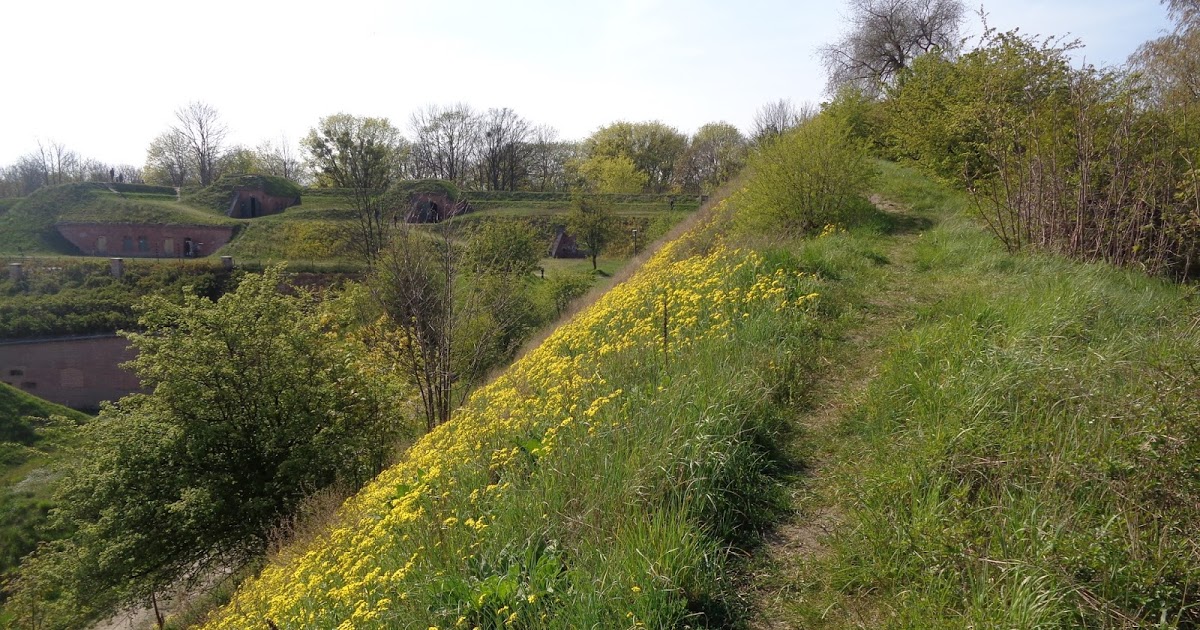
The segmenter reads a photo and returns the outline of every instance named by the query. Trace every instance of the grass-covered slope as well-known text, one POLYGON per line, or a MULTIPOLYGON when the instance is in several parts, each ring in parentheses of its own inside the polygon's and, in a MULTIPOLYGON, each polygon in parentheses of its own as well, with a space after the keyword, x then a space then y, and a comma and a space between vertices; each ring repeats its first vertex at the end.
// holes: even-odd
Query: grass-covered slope
POLYGON ((161 224, 228 225, 237 223, 217 214, 176 200, 173 194, 158 187, 132 187, 128 185, 114 185, 113 190, 103 183, 76 183, 43 188, 11 205, 7 212, 0 214, 0 253, 63 254, 77 253, 74 247, 57 233, 53 226, 60 222, 144 223, 161 224))
MULTIPOLYGON (((4 582, 23 556, 31 552, 42 538, 38 528, 43 526, 52 506, 47 469, 57 450, 72 439, 74 426, 87 420, 87 415, 41 399, 0 382, 0 583, 4 582), (66 419, 61 425, 49 419, 56 417, 66 419)), ((10 621, 0 609, 0 626, 5 626, 10 621)), ((0 590, 0 602, 4 594, 0 590)))
POLYGON ((48 418, 52 416, 61 416, 81 421, 88 416, 76 411, 39 398, 4 383, 0 383, 0 443, 13 443, 28 446, 36 442, 37 436, 34 426, 28 421, 28 417, 41 418, 48 418))
POLYGON ((804 376, 821 350, 821 281, 798 270, 798 260, 786 251, 749 252, 722 238, 730 208, 722 208, 713 219, 658 252, 644 267, 558 330, 489 385, 476 392, 452 420, 425 437, 397 464, 344 506, 334 527, 324 536, 286 548, 207 624, 209 628, 286 627, 671 627, 721 625, 736 617, 725 572, 729 545, 772 517, 779 502, 770 475, 780 464, 772 449, 790 404, 804 392, 804 376))
POLYGON ((189 205, 222 215, 228 211, 235 189, 240 188, 253 188, 263 190, 266 194, 279 197, 301 197, 302 189, 293 182, 285 178, 258 174, 246 174, 234 176, 223 176, 208 186, 185 196, 182 200, 189 205))
POLYGON ((808 451, 821 453, 819 471, 797 484, 797 518, 782 531, 811 531, 815 519, 833 534, 816 546, 774 550, 754 566, 764 618, 782 626, 814 628, 1196 628, 1200 623, 1200 325, 1194 289, 1103 265, 1080 264, 1049 256, 1008 254, 975 222, 956 215, 960 200, 910 172, 891 167, 884 183, 888 196, 924 211, 938 225, 921 235, 888 243, 890 263, 855 281, 869 290, 855 338, 876 340, 863 348, 876 360, 862 369, 866 383, 840 402, 840 421, 812 432, 808 451))

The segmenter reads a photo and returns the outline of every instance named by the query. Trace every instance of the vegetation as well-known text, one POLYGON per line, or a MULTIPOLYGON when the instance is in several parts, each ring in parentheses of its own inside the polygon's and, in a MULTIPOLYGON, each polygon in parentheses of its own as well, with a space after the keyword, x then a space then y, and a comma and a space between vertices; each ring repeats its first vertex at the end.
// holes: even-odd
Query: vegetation
POLYGON ((766 144, 751 157, 749 166, 752 176, 740 192, 749 206, 756 208, 760 227, 786 230, 796 234, 812 234, 827 225, 845 222, 861 207, 875 171, 864 143, 850 135, 848 126, 834 116, 821 116, 807 122, 766 144))
POLYGON ((1077 44, 1056 39, 1038 39, 1018 34, 989 32, 977 48, 957 57, 931 53, 920 56, 900 73, 882 101, 867 104, 862 132, 876 134, 887 155, 912 160, 928 172, 970 192, 975 210, 1011 251, 1032 247, 1081 259, 1144 268, 1152 273, 1188 277, 1195 274, 1200 231, 1194 150, 1197 126, 1194 94, 1180 85, 1192 74, 1186 61, 1198 55, 1187 14, 1175 12, 1178 23, 1175 33, 1145 45, 1131 68, 1073 68, 1069 55, 1077 44))
POLYGON ((809 553, 765 555, 746 571, 757 575, 762 621, 802 627, 1194 627, 1199 620, 1197 538, 1197 417, 1195 365, 1200 358, 1193 290, 1132 272, 1041 254, 1011 254, 979 225, 961 217, 970 202, 912 172, 888 166, 882 192, 916 212, 904 221, 933 229, 884 241, 853 232, 837 236, 814 260, 859 295, 851 338, 867 340, 845 359, 863 378, 827 404, 838 413, 824 423, 814 416, 796 451, 818 472, 796 479, 797 518, 785 527, 806 531, 809 553), (876 247, 891 264, 864 267, 845 264, 846 252, 876 247), (814 531, 834 523, 828 536, 814 531))
POLYGON ((385 118, 356 117, 346 114, 335 114, 321 119, 319 125, 311 130, 302 143, 320 183, 347 189, 351 192, 354 221, 348 232, 348 240, 364 261, 371 263, 389 240, 391 228, 397 221, 395 208, 385 207, 383 193, 397 180, 406 142, 395 127, 385 118))
MULTIPOLYGON (((0 586, 0 603, 7 599, 7 583, 22 557, 33 551, 39 541, 44 539, 42 528, 53 505, 45 467, 71 442, 76 427, 89 418, 84 414, 43 400, 0 382, 0 586)), ((0 610, 0 623, 6 619, 0 610)))
POLYGON ((593 199, 581 196, 573 201, 571 213, 567 216, 567 229, 586 250, 591 259, 593 270, 597 268, 597 258, 616 236, 615 216, 609 208, 593 199))
POLYGON ((338 334, 336 302, 317 306, 310 296, 280 294, 281 270, 273 267, 261 275, 248 275, 236 290, 215 301, 186 295, 181 305, 157 295, 144 301, 138 323, 145 332, 128 334, 139 355, 130 365, 152 394, 129 396, 103 409, 98 419, 86 427, 55 494, 54 528, 70 533, 45 545, 25 563, 14 608, 21 616, 37 615, 43 627, 73 627, 118 603, 153 600, 155 594, 185 578, 193 578, 215 568, 236 567, 264 552, 270 529, 292 513, 307 494, 340 482, 355 486, 369 480, 389 458, 395 440, 408 429, 391 416, 401 393, 372 368, 359 340, 338 334))
POLYGON ((237 285, 241 274, 203 263, 159 265, 146 261, 128 261, 124 276, 118 280, 110 275, 107 263, 98 261, 58 261, 51 265, 26 264, 23 280, 15 281, 7 276, 0 278, 0 339, 10 339, 105 333, 134 328, 137 322, 134 306, 143 297, 151 294, 181 296, 186 288, 193 294, 215 299, 237 285))
POLYGON ((649 627, 721 624, 730 618, 723 546, 768 519, 777 498, 766 475, 776 463, 769 451, 781 409, 802 392, 784 387, 818 351, 816 277, 797 273, 792 258, 736 250, 720 242, 731 208, 725 206, 719 216, 658 253, 651 262, 473 396, 454 417, 421 440, 402 461, 343 507, 338 525, 327 536, 285 553, 246 586, 207 627, 242 627, 265 619, 276 625, 419 625, 615 627, 640 624, 649 627))
POLYGON ((222 176, 211 185, 189 195, 185 201, 190 205, 223 214, 227 213, 236 188, 242 187, 260 189, 270 196, 301 198, 302 189, 294 183, 284 178, 259 174, 237 174, 222 176))

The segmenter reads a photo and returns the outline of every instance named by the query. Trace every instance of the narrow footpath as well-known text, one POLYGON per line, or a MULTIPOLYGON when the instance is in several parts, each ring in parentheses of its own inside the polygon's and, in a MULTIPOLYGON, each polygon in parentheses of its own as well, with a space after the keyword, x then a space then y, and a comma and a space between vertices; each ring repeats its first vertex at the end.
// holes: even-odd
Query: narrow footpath
MULTIPOLYGON (((876 194, 871 202, 893 219, 894 229, 877 244, 885 259, 865 281, 862 304, 851 313, 851 322, 812 390, 810 407, 797 414, 798 430, 793 433, 787 451, 804 466, 786 482, 792 502, 790 516, 765 535, 763 544, 748 561, 740 590, 750 614, 750 629, 765 630, 806 627, 795 611, 812 585, 817 563, 828 555, 827 540, 843 522, 836 498, 837 489, 828 472, 846 438, 840 431, 842 420, 854 411, 873 379, 893 333, 904 328, 915 317, 918 305, 935 296, 936 288, 919 278, 914 250, 924 232, 936 225, 937 217, 916 213, 876 194)), ((868 619, 858 619, 859 624, 871 625, 868 619)))

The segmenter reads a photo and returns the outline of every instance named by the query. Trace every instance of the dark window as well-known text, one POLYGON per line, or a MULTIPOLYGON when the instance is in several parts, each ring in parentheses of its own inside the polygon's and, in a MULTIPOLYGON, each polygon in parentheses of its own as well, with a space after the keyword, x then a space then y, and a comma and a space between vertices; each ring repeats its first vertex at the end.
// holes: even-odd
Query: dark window
POLYGON ((22 384, 21 382, 21 387, 25 389, 36 389, 36 385, 38 385, 34 382, 23 382, 22 384))
POLYGON ((9 375, 12 376, 23 376, 24 374, 23 370, 19 369, 13 369, 9 371, 9 375))
POLYGON ((149 245, 147 239, 143 236, 138 236, 138 252, 149 252, 149 245))
POLYGON ((133 250, 133 242, 132 237, 128 236, 124 236, 122 239, 122 250, 127 252, 133 250))

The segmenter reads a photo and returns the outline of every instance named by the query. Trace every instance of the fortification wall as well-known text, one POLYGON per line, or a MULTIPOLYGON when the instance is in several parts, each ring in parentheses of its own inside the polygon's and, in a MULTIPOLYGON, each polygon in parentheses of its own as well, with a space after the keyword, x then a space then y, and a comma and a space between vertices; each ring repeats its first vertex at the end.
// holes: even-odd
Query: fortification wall
POLYGON ((79 249, 83 254, 97 256, 112 255, 124 257, 156 257, 165 258, 206 256, 218 250, 232 239, 235 228, 226 226, 160 225, 113 223, 60 223, 55 226, 60 234, 79 249))
POLYGON ((228 216, 235 218, 250 218, 281 213, 287 208, 299 204, 301 200, 297 197, 282 197, 270 195, 260 189, 235 189, 235 195, 227 212, 228 216))
POLYGON ((101 401, 114 401, 130 393, 141 391, 140 383, 133 373, 120 368, 119 364, 134 358, 135 352, 124 338, 114 335, 103 336, 73 337, 38 340, 24 340, 0 342, 0 380, 38 397, 72 408, 90 410, 98 408, 101 401))

